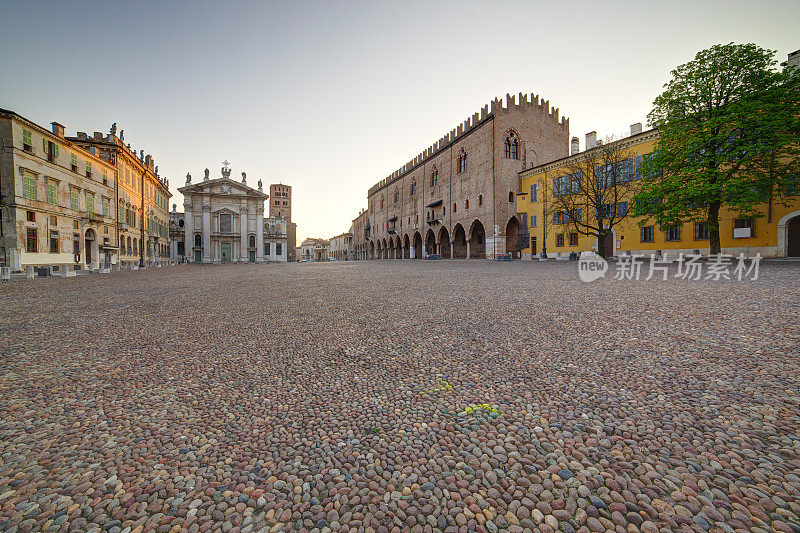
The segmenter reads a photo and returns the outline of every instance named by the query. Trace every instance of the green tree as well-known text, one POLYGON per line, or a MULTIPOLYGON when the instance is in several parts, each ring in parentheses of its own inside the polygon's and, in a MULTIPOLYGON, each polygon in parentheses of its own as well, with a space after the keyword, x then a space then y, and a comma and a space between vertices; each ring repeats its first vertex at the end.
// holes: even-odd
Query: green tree
POLYGON ((698 53, 693 60, 673 70, 663 93, 655 99, 647 121, 660 132, 655 151, 644 160, 642 189, 634 198, 633 214, 645 217, 642 222, 652 219, 663 229, 691 221, 705 222, 709 229, 711 254, 720 254, 719 217, 721 208, 727 207, 744 218, 756 218, 764 215, 760 210, 761 204, 784 197, 797 173, 798 148, 800 144, 800 95, 797 72, 793 70, 778 71, 773 51, 763 49, 753 44, 731 44, 717 45, 698 53))

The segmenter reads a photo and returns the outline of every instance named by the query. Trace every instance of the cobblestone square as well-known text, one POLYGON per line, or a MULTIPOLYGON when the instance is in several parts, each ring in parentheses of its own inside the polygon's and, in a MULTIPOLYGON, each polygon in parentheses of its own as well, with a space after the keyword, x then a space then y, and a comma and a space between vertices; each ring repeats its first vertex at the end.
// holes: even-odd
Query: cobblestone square
POLYGON ((800 262, 763 262, 758 281, 580 281, 575 262, 389 261, 185 266, 2 283, 0 298, 0 531, 470 531, 705 531, 800 532, 800 262))

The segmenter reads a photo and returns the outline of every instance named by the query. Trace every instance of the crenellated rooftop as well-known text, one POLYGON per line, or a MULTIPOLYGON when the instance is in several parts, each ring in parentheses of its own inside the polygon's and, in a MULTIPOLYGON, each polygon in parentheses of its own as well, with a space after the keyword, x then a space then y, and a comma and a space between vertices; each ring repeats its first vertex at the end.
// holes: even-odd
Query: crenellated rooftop
POLYGON ((370 188, 368 194, 370 196, 387 185, 392 183, 453 144, 471 132, 480 125, 494 116, 526 109, 533 109, 548 117, 568 131, 569 125, 569 119, 563 116, 559 122, 559 109, 550 107, 549 100, 545 100, 534 94, 524 94, 520 92, 517 96, 506 94, 505 105, 501 99, 496 98, 480 110, 467 119, 400 168, 370 188))

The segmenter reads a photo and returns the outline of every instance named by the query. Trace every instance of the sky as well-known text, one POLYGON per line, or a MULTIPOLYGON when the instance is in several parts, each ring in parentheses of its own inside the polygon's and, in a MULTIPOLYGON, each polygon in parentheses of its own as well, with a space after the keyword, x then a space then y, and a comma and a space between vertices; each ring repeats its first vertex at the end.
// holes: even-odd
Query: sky
POLYGON ((10 109, 47 128, 53 120, 65 125, 68 136, 78 131, 107 133, 115 121, 133 148, 152 154, 162 176, 168 176, 174 203, 182 210, 181 188, 187 172, 200 179, 206 166, 219 178, 222 160, 228 160, 235 176, 246 170, 249 184, 279 182, 293 186, 293 221, 298 224, 298 242, 308 236, 328 238, 347 231, 359 210, 365 208, 367 189, 407 162, 496 97, 522 92, 539 94, 570 119, 570 131, 584 142, 585 133, 597 130, 599 138, 627 136, 631 123, 644 122, 671 69, 690 60, 695 53, 716 43, 752 42, 777 52, 779 62, 800 46, 800 3, 796 0, 726 1, 486 1, 204 2, 157 1, 49 2, 0 0, 0 47, 4 56, 0 86, 0 107, 10 109))

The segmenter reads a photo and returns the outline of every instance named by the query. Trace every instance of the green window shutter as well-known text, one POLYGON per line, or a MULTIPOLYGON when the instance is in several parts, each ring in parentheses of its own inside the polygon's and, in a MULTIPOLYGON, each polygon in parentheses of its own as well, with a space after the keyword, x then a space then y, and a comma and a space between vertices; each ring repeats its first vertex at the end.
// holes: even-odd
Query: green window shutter
POLYGON ((108 217, 109 211, 109 204, 108 200, 104 199, 103 200, 102 207, 103 215, 104 217, 108 217))
POLYGON ((56 184, 51 182, 47 184, 47 200, 49 204, 53 205, 57 205, 57 191, 56 184))
POLYGON ((32 145, 32 136, 30 131, 28 130, 24 130, 23 128, 23 144, 28 145, 32 145))
POLYGON ((59 146, 58 144, 54 144, 54 154, 55 158, 58 158, 59 156, 59 146))
POLYGON ((77 156, 74 154, 72 154, 71 157, 71 164, 77 167, 77 156))
POLYGON ((92 169, 92 166, 90 161, 87 161, 86 164, 86 171, 87 173, 91 173, 92 169))
POLYGON ((26 199, 36 200, 35 180, 33 177, 25 176, 23 183, 23 194, 26 199))
POLYGON ((85 197, 87 217, 91 217, 93 214, 93 197, 88 195, 85 197))
POLYGON ((48 142, 44 137, 43 140, 43 151, 46 155, 48 151, 48 145, 47 147, 48 142))
POLYGON ((80 210, 78 191, 72 191, 71 194, 71 208, 76 211, 80 210))

